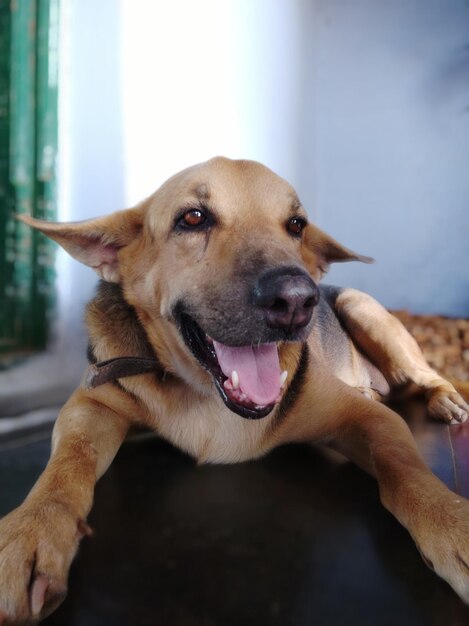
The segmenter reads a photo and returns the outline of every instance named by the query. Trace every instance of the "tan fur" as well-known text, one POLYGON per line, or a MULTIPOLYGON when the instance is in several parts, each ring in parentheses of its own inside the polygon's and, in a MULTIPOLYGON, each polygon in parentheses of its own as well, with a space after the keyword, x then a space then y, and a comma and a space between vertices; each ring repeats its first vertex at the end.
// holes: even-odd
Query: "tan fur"
POLYGON ((428 365, 416 342, 406 330, 400 321, 385 310, 381 305, 368 295, 352 289, 347 289, 338 298, 336 304, 338 313, 356 342, 366 354, 372 355, 373 361, 384 374, 387 380, 394 386, 413 383, 427 392, 428 402, 428 409, 431 415, 453 424, 459 423, 467 414, 467 405, 457 392, 453 385, 444 379, 428 365))
POLYGON ((64 597, 68 572, 91 507, 95 482, 107 469, 132 424, 147 425, 201 462, 237 462, 258 457, 284 442, 320 442, 330 445, 377 478, 383 503, 410 532, 426 559, 465 601, 469 602, 469 503, 449 491, 423 464, 406 424, 387 407, 367 398, 380 398, 392 385, 414 382, 429 393, 429 410, 436 416, 449 422, 466 420, 468 408, 450 384, 429 368, 412 338, 397 321, 370 297, 353 290, 342 290, 334 303, 337 322, 312 325, 307 350, 297 343, 279 344, 281 367, 290 373, 283 400, 267 417, 256 421, 244 420, 227 409, 215 389, 211 376, 201 367, 186 346, 172 316, 175 301, 184 295, 210 325, 214 317, 225 320, 225 332, 243 324, 238 305, 243 283, 240 278, 254 274, 258 266, 294 265, 305 269, 318 281, 332 261, 371 260, 348 250, 310 223, 298 239, 289 234, 284 224, 293 215, 306 216, 292 187, 259 163, 218 158, 179 173, 135 209, 79 224, 53 225, 27 218, 23 220, 47 234, 114 285, 103 286, 86 311, 90 340, 96 359, 157 354, 166 375, 162 377, 146 373, 93 389, 78 388, 59 415, 53 434, 53 449, 50 462, 24 503, 0 522, 0 623, 34 622, 48 614, 64 597), (182 235, 173 230, 176 212, 202 201, 211 207, 218 223, 210 232, 182 235))

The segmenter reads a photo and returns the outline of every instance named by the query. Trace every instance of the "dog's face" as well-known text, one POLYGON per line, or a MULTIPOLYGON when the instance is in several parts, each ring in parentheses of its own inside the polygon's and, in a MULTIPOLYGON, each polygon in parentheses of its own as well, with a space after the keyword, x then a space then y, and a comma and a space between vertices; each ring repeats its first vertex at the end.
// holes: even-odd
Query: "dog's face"
POLYGON ((54 225, 28 221, 57 241, 79 260, 91 266, 106 280, 121 283, 127 300, 143 313, 149 325, 157 326, 162 319, 174 326, 185 349, 211 375, 226 405, 242 417, 257 418, 268 414, 280 397, 285 376, 280 370, 278 344, 305 340, 311 330, 312 314, 319 297, 317 284, 331 262, 351 260, 370 261, 345 248, 308 222, 307 216, 292 186, 259 163, 218 158, 179 173, 170 179, 152 196, 136 208, 80 224, 54 225))

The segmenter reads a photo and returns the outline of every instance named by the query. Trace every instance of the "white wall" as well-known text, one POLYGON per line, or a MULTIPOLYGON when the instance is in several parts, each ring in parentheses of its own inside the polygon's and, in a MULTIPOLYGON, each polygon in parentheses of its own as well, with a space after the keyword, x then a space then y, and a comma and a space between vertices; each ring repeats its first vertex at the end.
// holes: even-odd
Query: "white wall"
MULTIPOLYGON (((59 186, 58 211, 60 221, 77 221, 112 212, 126 205, 124 165, 121 70, 118 60, 121 48, 120 5, 114 0, 61 0, 60 82, 59 105, 59 186)), ((70 356, 65 366, 72 370, 81 370, 85 359, 86 335, 83 321, 84 309, 95 288, 96 276, 93 271, 72 259, 61 250, 58 255, 59 314, 56 335, 56 350, 70 356)))
POLYGON ((313 3, 304 2, 311 10, 303 22, 314 39, 307 50, 304 83, 313 112, 304 119, 305 134, 303 141, 309 145, 309 164, 314 175, 310 186, 304 175, 302 187, 314 206, 319 224, 338 238, 361 252, 376 257, 376 266, 342 265, 330 273, 330 280, 368 290, 390 307, 407 307, 415 311, 469 316, 469 4, 463 0, 318 0, 313 3))
POLYGON ((169 2, 150 2, 146 0, 122 0, 122 38, 121 61, 124 111, 125 171, 128 199, 132 204, 151 192, 168 177, 185 167, 220 154, 236 158, 251 158, 263 161, 295 182, 298 169, 298 145, 301 63, 299 41, 301 0, 267 0, 173 0, 169 2))

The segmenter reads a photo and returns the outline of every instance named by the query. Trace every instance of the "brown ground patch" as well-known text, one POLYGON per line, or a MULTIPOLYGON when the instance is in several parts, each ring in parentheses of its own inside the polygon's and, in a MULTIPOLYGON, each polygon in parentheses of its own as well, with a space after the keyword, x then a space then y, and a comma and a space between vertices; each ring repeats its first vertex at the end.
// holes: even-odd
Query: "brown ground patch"
POLYGON ((445 377, 469 382, 469 319, 450 318, 430 315, 414 315, 406 311, 391 311, 395 316, 399 318, 418 343, 430 365, 445 377))

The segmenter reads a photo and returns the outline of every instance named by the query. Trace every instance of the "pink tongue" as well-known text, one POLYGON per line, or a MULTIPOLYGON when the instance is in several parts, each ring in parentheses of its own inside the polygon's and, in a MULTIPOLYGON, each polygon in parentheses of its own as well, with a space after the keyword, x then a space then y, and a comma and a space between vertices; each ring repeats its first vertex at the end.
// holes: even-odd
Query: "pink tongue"
POLYGON ((240 390, 255 404, 263 406, 274 403, 280 393, 280 367, 277 347, 274 343, 257 346, 235 347, 230 347, 215 341, 214 345, 220 367, 225 375, 230 379, 233 369, 238 373, 240 390))

